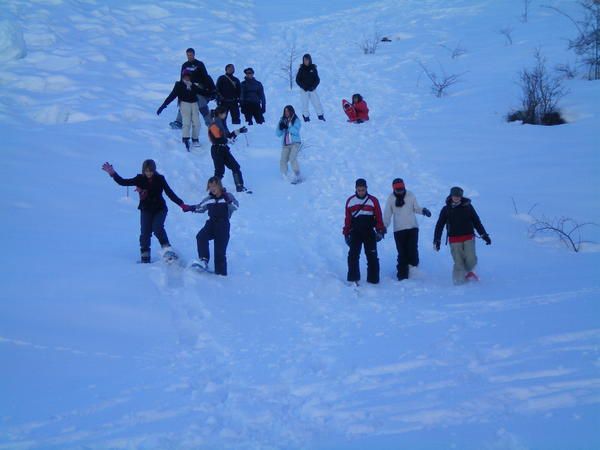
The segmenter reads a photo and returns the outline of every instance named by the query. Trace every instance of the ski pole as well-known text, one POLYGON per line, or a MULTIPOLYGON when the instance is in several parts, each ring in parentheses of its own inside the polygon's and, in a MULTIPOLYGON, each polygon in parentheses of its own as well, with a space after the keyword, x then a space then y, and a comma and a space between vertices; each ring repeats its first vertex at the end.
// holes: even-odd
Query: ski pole
POLYGON ((249 147, 249 143, 248 139, 247 134, 244 134, 245 139, 246 141, 247 147, 249 147))

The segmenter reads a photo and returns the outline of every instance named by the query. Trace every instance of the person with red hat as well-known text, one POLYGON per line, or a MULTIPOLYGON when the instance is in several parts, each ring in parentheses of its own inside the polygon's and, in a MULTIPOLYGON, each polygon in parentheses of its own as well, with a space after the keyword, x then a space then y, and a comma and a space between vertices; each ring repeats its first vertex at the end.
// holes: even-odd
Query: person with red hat
POLYGON ((419 263, 418 242, 419 229, 415 214, 420 214, 431 218, 431 212, 426 208, 420 207, 414 194, 406 189, 404 181, 400 178, 395 178, 392 183, 393 192, 389 196, 386 202, 383 213, 383 222, 387 229, 393 217, 394 232, 394 236, 397 252, 397 279, 401 281, 409 278, 409 266, 417 267, 419 263))
POLYGON ((374 284, 379 283, 379 273, 380 269, 376 243, 383 239, 386 232, 378 199, 367 192, 367 183, 365 179, 360 178, 355 181, 355 194, 348 198, 345 205, 345 220, 343 230, 346 243, 349 247, 347 281, 359 284, 360 272, 359 262, 361 250, 363 246, 367 259, 367 282, 374 284))

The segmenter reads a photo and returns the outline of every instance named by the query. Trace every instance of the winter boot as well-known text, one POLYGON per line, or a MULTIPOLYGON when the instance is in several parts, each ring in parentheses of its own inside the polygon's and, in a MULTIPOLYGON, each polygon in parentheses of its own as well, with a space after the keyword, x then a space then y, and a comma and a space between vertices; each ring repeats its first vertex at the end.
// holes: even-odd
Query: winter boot
POLYGON ((318 115, 318 119, 322 121, 325 121, 324 115, 318 115))
POLYGON ((234 184, 235 183, 237 192, 244 192, 247 190, 244 186, 243 176, 242 175, 241 171, 233 173, 234 184))
POLYGON ((310 118, 311 117, 307 116, 302 115, 302 116, 304 120, 304 122, 310 122, 310 118))
POLYGON ((192 147, 200 147, 200 144, 199 139, 192 139, 192 147))
POLYGON ((190 151, 190 138, 183 137, 182 140, 188 152, 190 151))
POLYGON ((149 263, 151 262, 151 258, 150 249, 141 249, 141 263, 149 263))

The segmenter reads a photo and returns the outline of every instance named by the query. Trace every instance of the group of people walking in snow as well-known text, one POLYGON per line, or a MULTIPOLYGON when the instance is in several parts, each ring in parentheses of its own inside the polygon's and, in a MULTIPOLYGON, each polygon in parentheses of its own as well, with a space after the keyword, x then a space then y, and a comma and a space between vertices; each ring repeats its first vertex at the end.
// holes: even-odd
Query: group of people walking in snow
MULTIPOLYGON (((235 66, 229 63, 215 85, 203 62, 196 59, 194 49, 188 48, 186 52, 187 61, 181 65, 181 77, 157 111, 158 116, 173 100, 178 99, 178 112, 175 121, 170 123, 172 128, 182 129, 182 141, 189 152, 191 147, 199 146, 200 114, 208 130, 215 173, 206 184, 207 196, 197 205, 188 205, 173 192, 163 175, 157 172, 155 162, 150 159, 143 162, 142 173, 132 178, 122 178, 108 161, 102 167, 119 185, 136 187, 139 194, 141 263, 150 263, 151 234, 156 235, 166 259, 177 258, 170 245, 164 225, 168 209, 162 192, 185 212, 208 213, 208 219, 196 237, 198 260, 196 266, 207 271, 210 255, 208 242, 214 240, 214 273, 227 276, 226 250, 230 237, 230 218, 239 205, 235 197, 223 187, 222 182, 226 167, 231 170, 237 192, 249 192, 245 185, 240 165, 232 154, 228 143, 249 130, 244 125, 230 132, 226 123, 229 114, 233 125, 241 124, 240 110, 248 125, 263 124, 266 111, 266 100, 263 85, 254 78, 254 71, 250 66, 244 70, 245 78, 242 82, 234 76, 235 66), (218 106, 211 112, 207 104, 215 99, 218 106)), ((402 280, 409 278, 410 268, 419 265, 418 241, 419 231, 415 213, 430 217, 432 213, 426 208, 421 208, 412 192, 407 191, 403 179, 393 179, 391 192, 382 211, 378 199, 368 193, 366 180, 360 177, 355 184, 355 193, 346 200, 343 234, 349 248, 347 281, 357 284, 360 279, 360 255, 363 247, 367 261, 367 282, 378 283, 380 270, 376 244, 383 239, 392 220, 397 254, 397 279, 402 280)), ((488 246, 491 241, 469 199, 465 198, 461 188, 453 187, 440 214, 435 228, 434 249, 439 252, 443 227, 446 227, 454 262, 453 281, 457 284, 477 278, 473 270, 477 262, 475 250, 475 229, 488 246)), ((281 140, 280 172, 284 179, 295 185, 302 181, 298 158, 302 143, 300 133, 302 123, 292 105, 285 105, 275 133, 281 140), (288 164, 292 172, 288 176, 288 164)), ((297 71, 296 82, 301 89, 302 120, 310 122, 309 103, 313 106, 319 120, 325 121, 324 113, 317 91, 320 81, 317 69, 310 54, 305 54, 297 71)), ((348 118, 348 122, 361 123, 369 120, 369 109, 361 94, 354 94, 350 102, 342 99, 342 107, 348 118)))
MULTIPOLYGON (((392 221, 394 237, 397 253, 396 275, 399 282, 409 278, 410 267, 416 268, 419 264, 418 240, 419 232, 416 214, 431 217, 429 209, 420 207, 414 194, 407 190, 403 179, 397 178, 392 181, 392 191, 387 198, 383 211, 377 198, 368 193, 366 179, 360 178, 355 181, 355 193, 346 200, 343 234, 349 248, 347 281, 357 283, 361 279, 359 264, 360 253, 363 247, 367 262, 367 282, 375 284, 379 283, 379 262, 376 244, 383 239, 392 221)), ((463 196, 462 187, 451 187, 450 194, 446 199, 445 205, 441 210, 435 228, 433 243, 435 252, 440 250, 443 229, 446 228, 454 265, 453 270, 453 282, 458 285, 479 278, 473 271, 477 263, 475 247, 475 229, 488 246, 491 240, 469 199, 463 196)))

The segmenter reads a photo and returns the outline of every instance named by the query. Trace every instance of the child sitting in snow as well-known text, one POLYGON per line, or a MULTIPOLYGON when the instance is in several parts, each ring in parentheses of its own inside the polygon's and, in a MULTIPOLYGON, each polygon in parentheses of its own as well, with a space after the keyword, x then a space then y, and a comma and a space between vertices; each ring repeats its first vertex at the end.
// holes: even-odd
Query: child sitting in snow
POLYGON ((357 123, 361 123, 369 120, 369 110, 367 104, 363 98, 360 94, 357 93, 352 96, 352 104, 343 98, 342 103, 344 111, 348 117, 349 122, 357 123))

